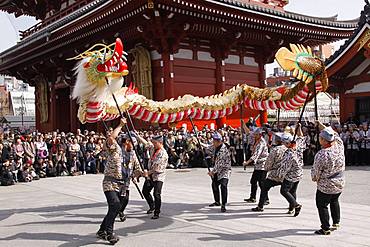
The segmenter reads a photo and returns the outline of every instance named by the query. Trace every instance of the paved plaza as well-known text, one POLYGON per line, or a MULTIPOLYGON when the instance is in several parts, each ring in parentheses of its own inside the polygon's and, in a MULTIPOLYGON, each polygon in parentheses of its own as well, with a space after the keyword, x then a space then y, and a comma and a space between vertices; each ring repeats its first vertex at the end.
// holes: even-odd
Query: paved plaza
MULTIPOLYGON (((341 229, 328 236, 317 236, 312 233, 320 226, 314 200, 315 186, 309 179, 309 170, 305 168, 305 176, 298 189, 298 200, 303 206, 302 212, 297 218, 287 215, 287 203, 276 188, 272 189, 270 196, 271 203, 262 214, 249 210, 257 204, 244 204, 243 199, 249 195, 249 180, 252 170, 244 171, 240 168, 234 168, 229 187, 229 202, 227 213, 220 213, 218 208, 208 208, 207 205, 213 201, 210 186, 210 180, 206 174, 206 169, 177 170, 169 170, 163 193, 163 202, 161 218, 153 221, 145 213, 147 206, 144 200, 141 200, 134 187, 131 188, 131 200, 127 209, 128 219, 123 223, 117 220, 115 224, 115 231, 121 238, 116 246, 176 246, 289 246, 370 246, 370 178, 370 167, 349 167, 346 172, 347 182, 345 191, 341 198, 342 216, 341 229)), ((95 234, 107 209, 104 195, 101 188, 102 175, 85 175, 87 176, 49 178, 8 187, 0 187, 0 246, 105 246, 106 242, 95 239, 95 234)))

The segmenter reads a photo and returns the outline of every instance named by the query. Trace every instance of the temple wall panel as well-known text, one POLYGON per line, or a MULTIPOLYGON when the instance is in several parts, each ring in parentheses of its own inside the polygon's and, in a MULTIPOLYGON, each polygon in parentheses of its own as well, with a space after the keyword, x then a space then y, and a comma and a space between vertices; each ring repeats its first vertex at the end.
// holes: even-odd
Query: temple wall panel
POLYGON ((370 92, 361 92, 363 93, 358 93, 340 94, 340 118, 341 122, 345 122, 351 117, 355 117, 358 115, 357 108, 357 103, 356 101, 362 98, 370 98, 370 92))
POLYGON ((152 86, 153 92, 153 97, 155 100, 159 100, 164 99, 164 85, 162 69, 160 60, 155 60, 157 61, 152 61, 152 78, 153 88, 152 86))
MULTIPOLYGON (((66 88, 62 88, 56 89, 56 93, 55 102, 56 105, 55 110, 55 115, 56 113, 55 120, 56 118, 55 128, 60 130, 61 131, 70 131, 74 129, 71 125, 71 104, 73 103, 70 98, 70 90, 67 86, 66 88)), ((75 118, 77 117, 77 114, 74 114, 75 118)))
POLYGON ((230 64, 226 64, 226 87, 229 88, 234 86, 238 84, 247 84, 251 86, 258 86, 260 85, 259 78, 259 69, 251 66, 243 65, 230 64))
POLYGON ((175 59, 174 62, 175 88, 175 97, 181 96, 185 94, 192 94, 198 96, 205 96, 215 94, 215 87, 216 83, 215 70, 216 66, 214 62, 198 61, 186 59, 175 59))

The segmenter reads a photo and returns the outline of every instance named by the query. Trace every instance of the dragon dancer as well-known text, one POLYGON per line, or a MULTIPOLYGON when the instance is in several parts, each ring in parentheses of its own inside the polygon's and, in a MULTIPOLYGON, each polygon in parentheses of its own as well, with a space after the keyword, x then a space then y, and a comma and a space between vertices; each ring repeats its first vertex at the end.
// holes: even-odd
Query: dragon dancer
POLYGON ((153 136, 150 142, 145 140, 142 136, 136 135, 137 139, 142 143, 149 149, 150 157, 148 165, 148 170, 144 170, 143 174, 146 178, 145 182, 143 186, 143 194, 149 206, 147 214, 151 214, 154 213, 151 219, 158 219, 161 211, 161 194, 163 185, 166 175, 166 168, 168 164, 168 155, 166 151, 163 146, 163 136, 157 135, 158 136, 153 136), (154 201, 150 192, 154 189, 154 201))
POLYGON ((108 133, 108 137, 106 143, 107 153, 108 151, 107 162, 104 170, 103 189, 107 201, 108 207, 108 211, 96 234, 98 238, 106 240, 113 244, 117 243, 120 238, 113 233, 115 219, 121 207, 120 198, 120 185, 123 178, 122 173, 122 152, 121 148, 117 142, 116 139, 121 131, 122 127, 126 124, 126 119, 121 119, 119 125, 110 133, 108 133))
POLYGON ((122 183, 120 187, 120 195, 121 207, 118 214, 120 219, 122 222, 126 220, 126 216, 124 213, 125 208, 127 207, 129 200, 130 190, 129 190, 131 179, 136 184, 136 179, 142 176, 143 171, 140 166, 138 158, 135 153, 133 149, 137 145, 137 141, 135 137, 132 137, 132 142, 126 134, 121 137, 122 149, 122 173, 123 179, 122 183))

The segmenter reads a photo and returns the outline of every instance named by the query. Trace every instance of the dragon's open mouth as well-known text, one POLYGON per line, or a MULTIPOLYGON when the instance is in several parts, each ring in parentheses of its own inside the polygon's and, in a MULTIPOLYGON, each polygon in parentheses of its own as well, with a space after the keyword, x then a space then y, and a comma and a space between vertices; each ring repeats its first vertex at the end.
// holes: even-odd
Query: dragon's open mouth
POLYGON ((112 55, 111 53, 111 57, 102 64, 97 65, 97 69, 99 72, 106 73, 110 73, 115 76, 126 76, 128 73, 128 67, 125 61, 127 61, 126 57, 127 53, 123 51, 123 46, 122 41, 118 38, 116 39, 115 48, 112 55))

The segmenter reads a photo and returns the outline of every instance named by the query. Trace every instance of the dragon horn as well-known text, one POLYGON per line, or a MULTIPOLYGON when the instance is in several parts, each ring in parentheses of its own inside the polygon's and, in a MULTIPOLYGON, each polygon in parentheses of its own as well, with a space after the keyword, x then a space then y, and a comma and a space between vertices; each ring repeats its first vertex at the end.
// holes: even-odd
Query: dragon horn
POLYGON ((282 47, 277 51, 276 56, 275 55, 277 61, 282 68, 287 71, 292 71, 295 67, 296 54, 292 52, 288 49, 286 47, 282 47))
POLYGON ((301 44, 299 45, 302 51, 306 53, 308 53, 308 52, 305 47, 301 44))
POLYGON ((109 67, 117 63, 117 61, 119 61, 122 56, 123 52, 123 46, 122 41, 118 38, 116 39, 115 48, 112 57, 103 64, 109 67))
POLYGON ((309 46, 307 46, 307 50, 310 55, 314 55, 312 53, 311 47, 309 46))
POLYGON ((296 54, 301 52, 299 48, 298 49, 297 45, 293 44, 290 44, 290 47, 292 51, 296 54))

